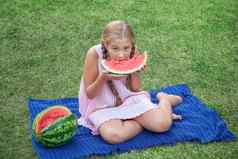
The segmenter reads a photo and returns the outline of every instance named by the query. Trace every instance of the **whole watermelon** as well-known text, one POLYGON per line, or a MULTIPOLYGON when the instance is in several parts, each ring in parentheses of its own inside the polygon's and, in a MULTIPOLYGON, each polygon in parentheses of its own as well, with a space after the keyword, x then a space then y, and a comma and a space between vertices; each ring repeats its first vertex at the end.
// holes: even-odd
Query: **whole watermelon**
POLYGON ((36 141, 42 144, 47 147, 55 147, 60 146, 66 143, 76 134, 77 126, 77 122, 76 117, 68 108, 64 106, 56 105, 57 106, 52 106, 44 110, 38 114, 34 120, 32 127, 33 136, 35 137, 36 141))

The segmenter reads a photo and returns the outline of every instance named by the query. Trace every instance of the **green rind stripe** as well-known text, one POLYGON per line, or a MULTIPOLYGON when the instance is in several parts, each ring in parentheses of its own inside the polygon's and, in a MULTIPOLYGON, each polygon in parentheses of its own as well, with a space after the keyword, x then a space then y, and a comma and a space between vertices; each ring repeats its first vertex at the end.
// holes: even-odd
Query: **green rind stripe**
POLYGON ((65 133, 69 131, 75 130, 77 127, 77 123, 76 118, 73 114, 65 118, 59 120, 53 124, 48 127, 46 130, 45 128, 41 135, 43 137, 53 136, 57 136, 57 134, 65 133))
POLYGON ((66 143, 71 139, 72 139, 72 138, 75 134, 75 132, 71 132, 57 137, 47 138, 41 138, 40 143, 48 147, 53 147, 62 145, 66 143))

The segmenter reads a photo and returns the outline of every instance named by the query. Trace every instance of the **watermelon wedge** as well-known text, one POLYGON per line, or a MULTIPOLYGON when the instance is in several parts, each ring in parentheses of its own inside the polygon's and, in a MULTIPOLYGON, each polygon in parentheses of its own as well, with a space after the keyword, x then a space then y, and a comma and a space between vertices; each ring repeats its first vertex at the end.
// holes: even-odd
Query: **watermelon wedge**
POLYGON ((120 61, 112 59, 110 60, 102 60, 102 66, 105 70, 109 72, 110 75, 115 76, 125 76, 129 74, 133 73, 140 70, 146 65, 147 58, 147 54, 146 52, 142 54, 138 54, 131 58, 127 60, 122 60, 120 61))

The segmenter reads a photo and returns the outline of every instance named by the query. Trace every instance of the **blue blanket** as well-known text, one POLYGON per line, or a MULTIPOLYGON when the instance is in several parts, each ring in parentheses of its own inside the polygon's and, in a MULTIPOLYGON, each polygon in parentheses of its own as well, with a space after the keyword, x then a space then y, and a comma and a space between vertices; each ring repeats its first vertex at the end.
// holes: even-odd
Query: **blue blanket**
MULTIPOLYGON (((35 142, 34 138, 32 136, 32 145, 39 158, 44 159, 67 159, 82 158, 94 155, 105 155, 117 152, 119 153, 137 149, 143 149, 149 147, 163 145, 173 145, 179 142, 194 141, 202 143, 206 143, 214 141, 230 141, 235 139, 235 137, 226 127, 224 120, 220 118, 216 112, 208 107, 200 101, 197 97, 193 96, 190 90, 187 86, 182 84, 163 88, 160 91, 166 92, 172 94, 180 95, 183 99, 183 103, 174 108, 174 112, 183 116, 183 120, 174 122, 171 129, 168 132, 159 134, 151 132, 145 130, 134 138, 122 144, 111 145, 103 141, 101 137, 91 135, 89 129, 82 127, 78 127, 77 133, 70 143, 57 148, 46 148, 35 142)), ((34 118, 39 112, 48 107, 58 104, 67 106, 69 109, 79 117, 80 115, 78 111, 78 98, 52 99, 48 100, 36 99, 29 98, 30 128, 34 119, 34 118)), ((150 90, 151 99, 153 103, 157 103, 156 95, 159 90, 150 90)))

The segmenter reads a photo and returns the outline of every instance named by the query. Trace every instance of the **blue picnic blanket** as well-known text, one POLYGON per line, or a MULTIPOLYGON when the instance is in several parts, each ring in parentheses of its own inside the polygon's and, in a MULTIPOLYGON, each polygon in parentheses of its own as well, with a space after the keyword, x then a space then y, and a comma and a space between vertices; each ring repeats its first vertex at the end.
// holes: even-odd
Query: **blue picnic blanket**
MULTIPOLYGON (((132 139, 124 143, 114 145, 108 144, 99 136, 95 136, 91 135, 90 130, 84 127, 79 126, 76 134, 72 141, 63 146, 55 148, 46 148, 36 142, 32 136, 32 144, 35 151, 40 159, 67 159, 82 158, 94 155, 105 155, 117 152, 119 153, 137 149, 143 149, 148 147, 164 145, 173 145, 179 142, 195 141, 201 143, 208 143, 214 141, 230 141, 235 139, 235 136, 228 130, 224 121, 215 111, 209 108, 203 103, 197 97, 193 96, 188 86, 184 84, 179 84, 181 85, 168 86, 158 90, 150 90, 151 99, 153 103, 157 103, 156 94, 161 91, 171 94, 179 95, 183 98, 183 102, 174 108, 174 112, 183 116, 183 120, 174 122, 171 128, 168 132, 159 134, 144 130, 144 131, 132 139)), ((66 105, 73 113, 79 117, 80 115, 78 111, 78 98, 50 99, 35 99, 29 98, 29 102, 28 104, 30 115, 30 128, 36 115, 44 109, 53 105, 66 105)))

